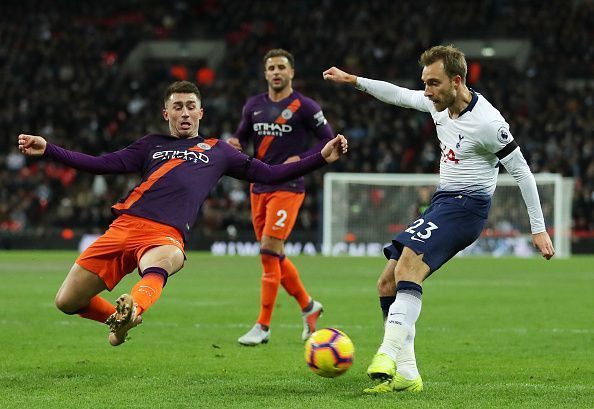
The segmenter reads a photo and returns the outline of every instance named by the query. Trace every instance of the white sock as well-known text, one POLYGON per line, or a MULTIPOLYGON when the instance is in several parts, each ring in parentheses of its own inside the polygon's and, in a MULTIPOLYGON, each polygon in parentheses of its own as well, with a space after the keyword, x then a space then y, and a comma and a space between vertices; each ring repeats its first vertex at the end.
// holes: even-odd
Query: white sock
MULTIPOLYGON (((421 306, 421 287, 414 283, 409 283, 416 287, 411 290, 407 284, 405 288, 398 290, 396 299, 390 307, 388 317, 386 321, 384 339, 378 351, 380 353, 384 353, 389 356, 397 363, 399 362, 401 351, 405 345, 408 338, 411 338, 411 345, 414 340, 415 323, 420 314, 421 306)), ((410 360, 412 350, 412 358, 414 361, 414 344, 407 348, 407 352, 404 353, 405 359, 410 360)), ((408 282, 401 282, 400 285, 408 282)))
POLYGON ((415 328, 414 324, 411 329, 410 333, 401 349, 399 354, 396 355, 397 372, 405 378, 409 380, 413 380, 420 376, 417 366, 414 349, 415 328))

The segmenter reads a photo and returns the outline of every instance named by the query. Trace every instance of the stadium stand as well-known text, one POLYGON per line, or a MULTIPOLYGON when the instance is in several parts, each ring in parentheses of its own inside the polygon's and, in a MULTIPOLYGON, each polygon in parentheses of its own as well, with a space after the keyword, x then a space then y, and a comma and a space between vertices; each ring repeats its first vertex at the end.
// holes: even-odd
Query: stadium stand
MULTIPOLYGON (((237 126, 245 98, 265 90, 261 58, 269 48, 282 47, 291 50, 297 59, 295 87, 319 101, 334 129, 351 137, 349 160, 331 166, 332 171, 367 172, 435 172, 439 153, 430 117, 410 110, 396 110, 368 96, 322 82, 321 72, 332 64, 367 77, 384 79, 414 87, 421 87, 416 59, 426 47, 452 39, 522 38, 532 45, 526 62, 520 67, 502 59, 476 59, 470 84, 501 109, 534 172, 553 172, 576 178, 572 219, 576 241, 591 240, 594 229, 593 47, 591 24, 594 19, 594 2, 552 0, 545 5, 531 1, 496 0, 476 2, 424 0, 406 1, 371 0, 366 2, 305 0, 283 2, 207 1, 147 1, 73 2, 65 0, 42 3, 26 0, 3 2, 0 8, 0 86, 4 102, 0 122, 4 135, 0 140, 0 247, 53 246, 56 235, 76 238, 85 233, 102 232, 112 220, 109 208, 137 182, 132 176, 91 176, 48 161, 24 159, 16 148, 16 137, 22 132, 44 135, 53 142, 75 150, 97 154, 121 148, 146 133, 166 130, 158 118, 162 89, 174 79, 186 78, 200 83, 206 113, 200 129, 205 136, 227 138, 237 126), (156 58, 144 60, 141 70, 127 70, 126 62, 133 50, 144 41, 183 40, 223 40, 226 52, 216 67, 207 60, 186 55, 167 59, 156 58)), ((202 218, 195 228, 191 250, 218 238, 252 238, 246 185, 228 179, 219 185, 202 209, 202 218)), ((308 195, 296 227, 296 237, 319 229, 321 193, 308 195)), ((322 173, 306 177, 308 192, 321 191, 322 173)))

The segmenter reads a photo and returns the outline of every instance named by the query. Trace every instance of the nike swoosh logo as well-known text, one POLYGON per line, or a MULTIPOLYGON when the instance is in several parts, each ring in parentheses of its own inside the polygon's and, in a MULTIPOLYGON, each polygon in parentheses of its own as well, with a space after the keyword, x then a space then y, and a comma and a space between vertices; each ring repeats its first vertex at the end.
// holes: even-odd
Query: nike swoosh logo
POLYGON ((254 115, 258 115, 263 111, 254 111, 254 115))
POLYGON ((390 316, 395 315, 405 315, 405 313, 391 313, 389 314, 390 316))
POLYGON ((413 236, 411 236, 411 240, 419 241, 425 243, 425 241, 421 239, 417 238, 413 236))
POLYGON ((438 126, 442 126, 442 124, 438 122, 435 122, 435 125, 438 126))

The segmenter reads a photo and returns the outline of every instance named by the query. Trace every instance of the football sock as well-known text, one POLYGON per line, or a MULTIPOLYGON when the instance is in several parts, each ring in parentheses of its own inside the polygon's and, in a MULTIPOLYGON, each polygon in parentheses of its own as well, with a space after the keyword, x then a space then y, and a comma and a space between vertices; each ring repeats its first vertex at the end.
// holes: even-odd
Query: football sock
POLYGON ((310 297, 303 285, 299 275, 298 271, 292 262, 284 255, 280 256, 281 278, 281 283, 288 294, 295 298, 302 310, 303 310, 310 304, 310 297))
POLYGON ((82 309, 77 312, 80 316, 84 318, 94 320, 103 323, 106 321, 109 316, 116 312, 115 306, 100 296, 96 295, 90 301, 88 306, 82 309))
POLYGON ((138 281, 131 291, 131 295, 134 299, 137 306, 137 314, 140 315, 156 302, 161 297, 162 290, 166 283, 168 275, 167 271, 159 267, 148 267, 142 273, 142 279, 138 281))
POLYGON ((397 372, 405 378, 409 380, 415 379, 420 375, 417 367, 414 349, 415 328, 414 324, 410 330, 409 336, 406 338, 405 342, 396 358, 397 372))
POLYGON ((260 249, 263 271, 261 281, 261 302, 259 315, 256 323, 258 323, 266 328, 270 325, 272 314, 276 300, 281 278, 280 255, 272 251, 264 249, 260 249))
POLYGON ((384 323, 386 322, 388 316, 388 312, 390 307, 394 302, 396 298, 395 294, 394 296, 380 296, 379 298, 380 302, 380 306, 382 311, 384 323))
POLYGON ((422 293, 422 287, 414 282, 402 281, 397 284, 397 294, 394 303, 390 306, 388 316, 385 325, 385 330, 384 339, 378 351, 387 355, 396 361, 401 350, 405 342, 410 335, 413 327, 420 314, 422 293))
POLYGON ((313 308, 314 305, 314 301, 311 297, 309 301, 309 302, 305 308, 302 308, 302 312, 305 313, 309 313, 313 308))

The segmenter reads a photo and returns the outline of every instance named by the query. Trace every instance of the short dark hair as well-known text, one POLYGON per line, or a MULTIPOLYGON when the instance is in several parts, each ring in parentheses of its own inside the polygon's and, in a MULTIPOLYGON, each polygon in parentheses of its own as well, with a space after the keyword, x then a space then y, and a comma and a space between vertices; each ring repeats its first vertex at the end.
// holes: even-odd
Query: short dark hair
POLYGON ((286 57, 290 64, 293 69, 295 68, 294 59, 293 55, 289 52, 285 50, 280 48, 275 48, 277 49, 272 49, 267 52, 263 59, 264 66, 266 66, 266 63, 269 58, 276 57, 286 57))
POLYGON ((443 61, 445 73, 451 78, 460 75, 464 84, 466 80, 467 70, 467 65, 464 53, 458 49, 452 44, 445 46, 435 46, 425 51, 420 57, 419 64, 423 67, 430 65, 438 61, 443 61))
POLYGON ((196 94, 199 101, 201 101, 201 96, 200 92, 198 88, 194 83, 187 81, 176 81, 169 86, 166 90, 164 97, 164 104, 165 106, 170 96, 174 93, 191 93, 196 94))

